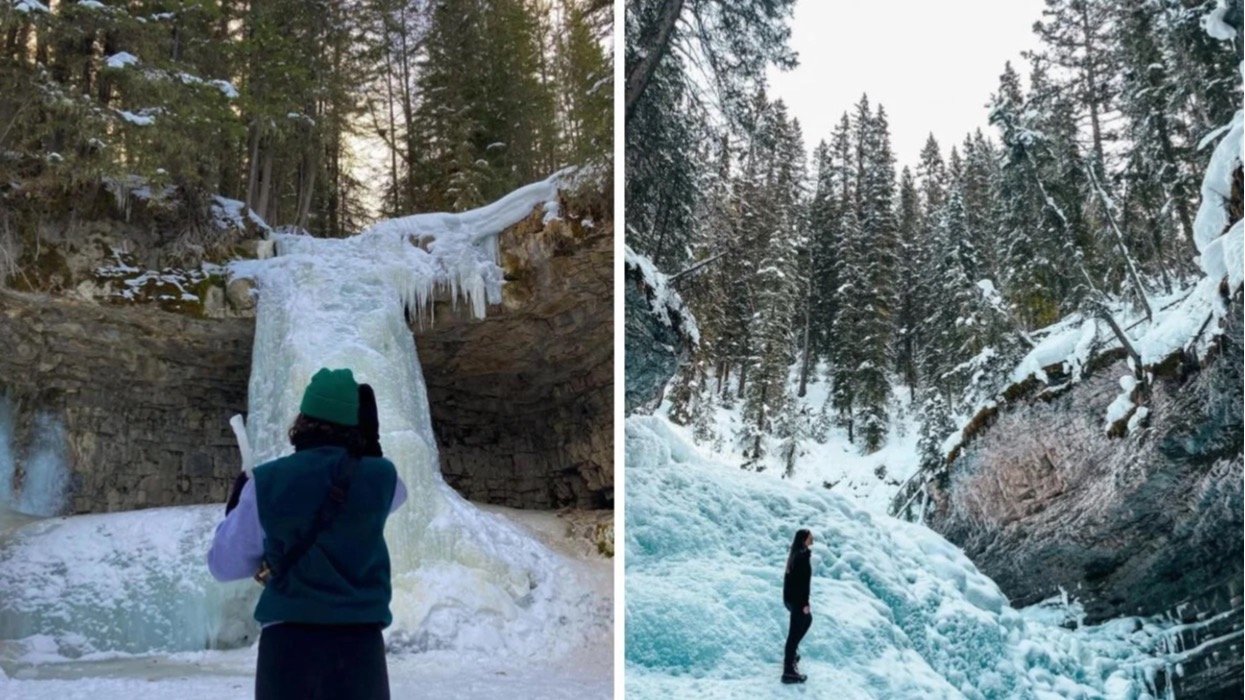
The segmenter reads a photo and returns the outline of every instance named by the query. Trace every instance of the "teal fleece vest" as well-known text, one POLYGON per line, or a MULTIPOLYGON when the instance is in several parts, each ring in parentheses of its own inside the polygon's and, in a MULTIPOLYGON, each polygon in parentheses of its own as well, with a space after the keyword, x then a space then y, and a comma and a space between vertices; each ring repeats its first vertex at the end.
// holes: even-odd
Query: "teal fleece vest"
MULTIPOLYGON (((363 458, 356 467, 344 507, 287 575, 281 591, 271 583, 263 589, 254 616, 261 623, 284 621, 317 624, 352 624, 379 623, 386 626, 393 620, 389 607, 391 596, 390 563, 383 532, 396 487, 396 470, 392 463, 382 458, 363 458)), ((345 452, 340 447, 322 447, 303 450, 254 468, 254 476, 259 518, 265 534, 264 547, 266 561, 276 562, 296 538, 296 534, 308 530, 329 490, 332 469, 345 452)))

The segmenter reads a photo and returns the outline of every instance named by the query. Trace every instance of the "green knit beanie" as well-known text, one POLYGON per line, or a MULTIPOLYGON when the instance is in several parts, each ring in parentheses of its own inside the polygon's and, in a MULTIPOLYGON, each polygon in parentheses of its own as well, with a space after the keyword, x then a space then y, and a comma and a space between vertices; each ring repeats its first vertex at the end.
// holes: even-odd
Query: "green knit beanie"
POLYGON ((350 369, 331 370, 323 367, 313 376, 304 393, 300 406, 300 412, 309 417, 347 426, 358 426, 358 386, 350 369))

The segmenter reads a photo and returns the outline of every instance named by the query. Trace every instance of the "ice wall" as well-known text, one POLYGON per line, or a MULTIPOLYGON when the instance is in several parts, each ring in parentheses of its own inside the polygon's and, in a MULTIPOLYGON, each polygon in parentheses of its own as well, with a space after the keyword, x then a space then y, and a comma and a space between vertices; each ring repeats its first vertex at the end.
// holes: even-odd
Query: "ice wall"
POLYGON ((60 514, 65 508, 69 485, 69 467, 66 452, 67 442, 63 424, 53 413, 41 412, 35 416, 31 444, 27 447, 23 478, 15 509, 30 515, 49 516, 60 514))
POLYGON ((955 547, 927 528, 865 511, 833 493, 764 478, 710 460, 678 436, 664 418, 629 417, 626 427, 627 483, 626 657, 628 697, 762 697, 777 693, 787 621, 781 590, 786 551, 796 528, 809 527, 815 535, 811 608, 815 620, 802 648, 802 669, 811 676, 806 690, 817 696, 832 692, 836 698, 1145 698, 1155 691, 1153 680, 1164 662, 1146 653, 1160 642, 1167 629, 1151 621, 1128 620, 1073 632, 1033 615, 1012 609, 998 588, 955 547))
POLYGON ((12 508, 14 504, 13 493, 13 482, 16 468, 13 444, 14 423, 11 402, 6 394, 0 394, 0 509, 12 508))
POLYGON ((167 508, 39 520, 13 531, 0 547, 0 639, 51 638, 60 655, 72 658, 98 652, 184 651, 239 646, 253 641, 258 628, 250 616, 259 588, 251 581, 217 584, 206 570, 203 558, 222 512, 219 505, 167 508))
POLYGON ((70 475, 66 452, 67 442, 62 421, 52 413, 44 411, 34 416, 29 441, 24 450, 18 450, 15 432, 16 418, 11 399, 6 395, 0 394, 0 509, 7 508, 24 514, 45 517, 61 513, 67 502, 70 475), (22 478, 18 479, 19 454, 26 455, 21 464, 22 478))

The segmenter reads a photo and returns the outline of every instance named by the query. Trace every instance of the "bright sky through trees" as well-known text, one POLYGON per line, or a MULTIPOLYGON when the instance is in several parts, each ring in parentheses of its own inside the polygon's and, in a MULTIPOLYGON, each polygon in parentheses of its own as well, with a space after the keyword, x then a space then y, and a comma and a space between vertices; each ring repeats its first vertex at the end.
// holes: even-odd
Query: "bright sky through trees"
POLYGON ((1023 77, 1028 72, 1019 53, 1038 45, 1031 25, 1042 16, 1043 0, 943 0, 939 2, 901 0, 883 5, 842 0, 804 0, 796 6, 791 46, 799 52, 800 66, 787 73, 770 70, 771 97, 783 99, 801 124, 808 149, 829 135, 838 118, 867 92, 872 103, 886 106, 898 166, 915 165, 921 147, 931 131, 945 150, 962 141, 965 134, 978 127, 988 129, 986 101, 996 88, 1005 61, 1012 60, 1023 77))

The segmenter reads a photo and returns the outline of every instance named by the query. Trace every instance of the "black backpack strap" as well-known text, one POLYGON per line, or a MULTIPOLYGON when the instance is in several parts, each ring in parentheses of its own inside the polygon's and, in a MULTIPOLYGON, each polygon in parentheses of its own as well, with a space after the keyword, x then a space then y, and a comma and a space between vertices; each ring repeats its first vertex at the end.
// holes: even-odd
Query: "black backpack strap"
POLYGON ((261 567, 254 578, 263 585, 271 584, 280 589, 286 580, 286 576, 315 543, 319 536, 341 512, 347 500, 354 472, 359 462, 359 458, 347 452, 332 468, 330 485, 325 498, 321 504, 310 527, 290 545, 277 561, 273 562, 266 557, 261 563, 261 567))

